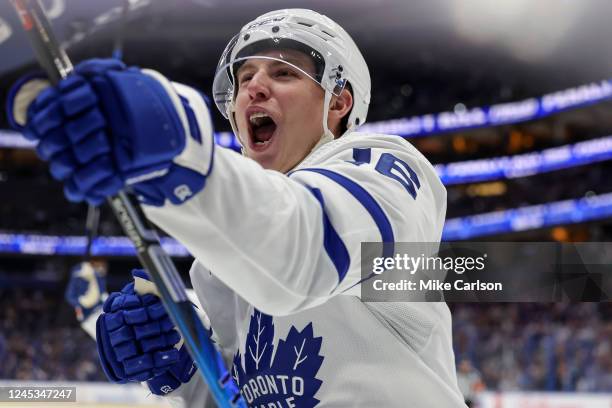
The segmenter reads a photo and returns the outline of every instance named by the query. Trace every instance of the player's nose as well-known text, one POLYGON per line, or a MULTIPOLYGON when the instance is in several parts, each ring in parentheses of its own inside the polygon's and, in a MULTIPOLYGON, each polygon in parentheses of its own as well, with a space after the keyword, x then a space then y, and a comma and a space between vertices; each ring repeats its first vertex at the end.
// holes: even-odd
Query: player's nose
POLYGON ((270 79, 267 74, 264 70, 259 70, 252 77, 247 85, 247 91, 249 96, 252 100, 259 99, 268 99, 270 96, 270 87, 269 81, 270 79))

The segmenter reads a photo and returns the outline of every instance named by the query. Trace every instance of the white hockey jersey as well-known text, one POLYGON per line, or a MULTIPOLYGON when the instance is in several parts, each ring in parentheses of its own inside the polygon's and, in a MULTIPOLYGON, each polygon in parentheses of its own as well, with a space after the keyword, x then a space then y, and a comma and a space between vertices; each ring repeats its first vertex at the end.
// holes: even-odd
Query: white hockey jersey
MULTIPOLYGON (((189 276, 225 356, 232 366, 232 373, 250 407, 281 408, 377 407, 452 408, 465 406, 457 384, 451 336, 451 316, 445 303, 364 303, 359 298, 361 242, 440 242, 446 207, 446 192, 431 164, 407 141, 397 136, 352 133, 319 147, 288 175, 262 168, 255 162, 226 149, 215 148, 214 163, 203 190, 181 206, 146 207, 147 216, 188 248, 196 259, 189 276)), ((166 398, 177 407, 213 407, 202 379, 197 375, 166 398)))

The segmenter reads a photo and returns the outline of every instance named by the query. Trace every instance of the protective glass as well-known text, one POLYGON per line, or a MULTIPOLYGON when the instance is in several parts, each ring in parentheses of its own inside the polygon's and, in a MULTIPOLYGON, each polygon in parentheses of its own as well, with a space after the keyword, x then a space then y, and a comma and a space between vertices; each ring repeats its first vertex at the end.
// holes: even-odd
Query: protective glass
POLYGON ((218 65, 213 83, 213 96, 216 106, 225 117, 229 118, 230 110, 238 90, 238 75, 242 67, 250 60, 256 59, 269 61, 269 63, 280 62, 288 66, 313 80, 323 88, 338 96, 344 88, 346 81, 343 77, 341 65, 334 66, 337 57, 327 51, 325 58, 309 44, 316 45, 312 38, 313 34, 291 32, 279 29, 273 36, 269 27, 261 27, 244 31, 235 36, 230 42, 222 55, 218 65), (309 57, 314 64, 314 71, 311 64, 304 64, 303 59, 295 58, 295 53, 286 50, 298 51, 309 57))

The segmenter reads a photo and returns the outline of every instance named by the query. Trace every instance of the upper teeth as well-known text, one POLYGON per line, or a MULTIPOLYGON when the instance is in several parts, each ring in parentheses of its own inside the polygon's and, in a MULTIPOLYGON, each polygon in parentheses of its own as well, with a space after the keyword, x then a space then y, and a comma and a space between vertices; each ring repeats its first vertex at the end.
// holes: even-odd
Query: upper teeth
POLYGON ((255 112, 249 116, 249 120, 252 124, 256 124, 259 122, 258 119, 263 118, 267 118, 270 116, 263 112, 255 112))

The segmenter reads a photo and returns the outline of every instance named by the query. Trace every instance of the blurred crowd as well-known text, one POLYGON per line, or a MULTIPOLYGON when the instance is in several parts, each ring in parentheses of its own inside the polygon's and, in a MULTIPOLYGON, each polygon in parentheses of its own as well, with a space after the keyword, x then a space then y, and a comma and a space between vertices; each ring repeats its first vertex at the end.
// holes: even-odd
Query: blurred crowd
POLYGON ((612 162, 605 162, 591 166, 581 166, 525 178, 519 178, 507 181, 500 181, 476 184, 451 186, 447 186, 447 219, 527 206, 547 203, 569 199, 575 199, 612 192, 612 179, 608 176, 612 170, 612 162))
POLYGON ((453 336, 455 355, 459 366, 467 366, 465 375, 476 375, 485 389, 506 391, 525 390, 599 392, 612 392, 612 303, 600 303, 547 304, 539 303, 493 304, 464 304, 451 304, 453 315, 453 336))
MULTIPOLYGON (((5 199, 0 209, 0 232, 49 234, 60 235, 83 235, 85 230, 85 223, 87 208, 84 203, 71 203, 64 198, 62 185, 50 176, 47 167, 40 163, 30 166, 25 164, 20 166, 9 158, 3 162, 0 160, 0 197, 11 197, 10 201, 5 199), (3 169, 4 164, 7 168, 3 169)), ((102 206, 102 215, 99 227, 99 235, 122 235, 121 228, 115 220, 107 206, 102 206)), ((0 148, 0 158, 2 151, 0 148)))
MULTIPOLYGON (((587 165, 526 177, 473 184, 447 186, 447 218, 452 218, 557 201, 568 199, 577 199, 591 195, 597 195, 612 192, 612 178, 608 177, 612 169, 612 161, 587 165)), ((4 201, 0 209, 0 232, 69 235, 83 235, 87 207, 83 204, 70 203, 64 198, 61 185, 50 177, 46 168, 40 168, 37 174, 25 169, 17 169, 5 170, 3 177, 0 163, 0 196, 12 198, 4 201)), ((115 220, 107 206, 103 206, 99 231, 99 235, 122 235, 121 229, 115 220)))
MULTIPOLYGON (((466 396, 471 389, 473 396, 483 389, 508 391, 519 390, 602 392, 612 392, 612 303, 545 304, 541 303, 489 304, 450 304, 453 315, 453 337, 460 382, 466 396)), ((24 289, 0 290, 0 379, 105 381, 105 377, 98 364, 95 343, 78 325, 70 307, 65 304, 60 292, 24 289)))
MULTIPOLYGON (((373 72, 373 93, 368 120, 377 121, 445 111, 454 111, 541 96, 545 93, 560 90, 549 84, 535 84, 526 90, 507 78, 492 76, 485 70, 464 70, 431 61, 425 56, 418 56, 410 67, 386 66, 384 70, 373 72)), ((605 136, 612 133, 612 102, 605 102, 569 111, 543 119, 519 124, 438 135, 410 140, 433 163, 445 163, 518 154, 574 143, 583 140, 605 136)), ((0 196, 9 197, 0 208, 0 232, 24 232, 50 234, 83 234, 86 209, 82 204, 68 203, 63 196, 61 184, 51 178, 46 164, 39 161, 33 152, 13 149, 0 149, 0 196)), ((611 192, 612 180, 607 176, 612 170, 611 161, 538 175, 494 182, 448 187, 447 218, 470 215, 493 211, 611 192)), ((100 235, 119 235, 122 231, 109 212, 105 210, 101 218, 100 235)), ((218 119, 217 130, 228 130, 226 121, 218 119)))
MULTIPOLYGON (((608 304, 453 304, 454 344, 460 379, 468 389, 576 391, 612 391, 612 306, 608 304)), ((33 287, 18 289, 3 285, 0 277, 0 378, 17 379, 90 381, 106 379, 98 364, 94 343, 79 327, 70 308, 64 303, 57 281, 53 290, 41 291, 33 287)), ((452 67, 420 58, 410 70, 391 65, 373 75, 373 96, 368 121, 385 120, 520 100, 556 90, 545 84, 525 90, 505 80, 495 80, 476 70, 458 72, 452 67)), ((530 123, 420 138, 410 140, 435 164, 530 152, 612 134, 612 103, 603 103, 530 123)), ((7 197, 0 208, 0 232, 80 235, 84 233, 86 206, 81 204, 68 203, 63 196, 61 185, 50 177, 46 165, 37 160, 33 152, 14 149, 0 149, 0 196, 7 197)), ((596 164, 511 180, 448 187, 447 218, 612 192, 612 161, 596 164)), ((603 221, 568 230, 560 229, 527 238, 531 240, 566 239, 612 241, 612 223, 603 221)), ((121 235, 121 230, 107 208, 103 207, 99 235, 121 235)), ((217 130, 230 130, 215 112, 217 130)), ((122 282, 128 269, 121 265, 117 278, 122 282)), ((7 127, 4 118, 0 118, 0 127, 7 127)), ((18 281, 14 272, 10 282, 18 281)))
MULTIPOLYGON (((490 304, 450 304, 453 316, 453 340, 460 386, 467 399, 475 399, 481 390, 514 391, 518 390, 612 392, 612 303, 544 304, 540 303, 490 304)), ((107 381, 98 363, 95 342, 79 327, 72 310, 63 300, 64 265, 53 265, 22 270, 18 264, 9 276, 0 275, 0 379, 37 380, 107 381), (35 273, 40 281, 50 277, 47 290, 36 289, 35 273), (17 281, 22 288, 12 287, 17 281)), ((476 107, 521 100, 563 89, 544 81, 521 86, 499 73, 502 67, 461 68, 461 63, 433 60, 428 53, 416 55, 410 67, 388 60, 372 71, 372 101, 367 122, 402 118, 446 111, 458 112, 476 107)), ((520 154, 612 134, 612 101, 526 123, 411 139, 412 143, 434 164, 520 154)), ((41 163, 31 151, 0 148, 0 197, 4 198, 0 210, 0 232, 78 235, 84 234, 86 205, 66 202, 60 184, 51 178, 46 164, 41 163)), ((517 179, 448 187, 447 219, 457 217, 612 192, 612 161, 517 179)), ((569 230, 559 228, 547 235, 530 236, 528 240, 569 239, 612 242, 612 222, 605 220, 569 230)), ((108 208, 103 207, 98 235, 122 235, 121 230, 108 208)), ((208 92, 213 78, 201 79, 190 71, 176 75, 208 92)), ((129 268, 123 264, 110 267, 117 287, 124 282, 129 268)), ((229 123, 213 110, 214 127, 221 132, 230 130, 229 123)), ((185 65, 203 75, 201 65, 191 63, 185 65)), ((5 116, 0 114, 0 130, 8 127, 5 116)), ((174 65, 176 59, 158 58, 174 65)), ((567 88, 582 84, 563 83, 567 88)), ((6 90, 0 89, 1 101, 6 90)))
POLYGON ((60 294, 35 290, 11 289, 13 290, 0 290, 0 362, 0 378, 22 380, 105 381, 105 377, 98 363, 95 343, 78 325, 74 316, 74 311, 66 304, 60 294))

